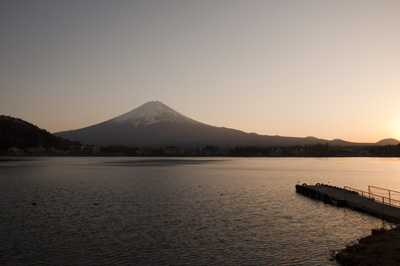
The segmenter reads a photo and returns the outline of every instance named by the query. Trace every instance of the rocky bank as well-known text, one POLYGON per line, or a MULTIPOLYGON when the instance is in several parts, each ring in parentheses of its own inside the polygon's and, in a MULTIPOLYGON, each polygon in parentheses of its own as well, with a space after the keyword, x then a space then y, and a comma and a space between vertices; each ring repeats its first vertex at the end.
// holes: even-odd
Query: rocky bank
POLYGON ((387 266, 396 265, 400 265, 400 227, 389 230, 381 229, 372 229, 372 234, 359 240, 358 243, 347 247, 339 252, 334 258, 342 265, 347 266, 359 265, 366 266, 376 266, 383 265, 387 266))

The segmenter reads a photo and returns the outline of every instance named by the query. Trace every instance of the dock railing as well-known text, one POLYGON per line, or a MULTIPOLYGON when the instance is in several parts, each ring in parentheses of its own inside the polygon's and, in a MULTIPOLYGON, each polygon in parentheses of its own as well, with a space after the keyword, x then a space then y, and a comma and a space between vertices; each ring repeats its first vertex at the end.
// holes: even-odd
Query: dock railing
MULTIPOLYGON (((357 194, 357 195, 361 196, 361 200, 360 205, 364 207, 364 199, 373 200, 376 202, 381 203, 384 205, 392 206, 393 207, 400 208, 400 192, 395 191, 381 188, 372 186, 368 186, 368 192, 357 189, 351 187, 345 186, 344 191, 352 192, 357 194)), ((345 194, 344 192, 344 197, 346 197, 345 194)))
POLYGON ((400 208, 400 192, 392 190, 382 188, 373 186, 368 186, 368 190, 370 194, 377 195, 378 195, 384 198, 386 202, 386 204, 395 207, 400 208))

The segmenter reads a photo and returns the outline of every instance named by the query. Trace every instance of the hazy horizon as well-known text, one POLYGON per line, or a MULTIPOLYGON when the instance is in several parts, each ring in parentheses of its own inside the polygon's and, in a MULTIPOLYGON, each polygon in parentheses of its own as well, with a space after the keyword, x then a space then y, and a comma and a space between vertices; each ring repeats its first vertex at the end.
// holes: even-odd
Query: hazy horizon
POLYGON ((0 114, 21 118, 51 132, 57 132, 81 128, 105 121, 130 111, 149 101, 160 101, 182 114, 202 123, 260 134, 301 137, 312 136, 328 140, 339 139, 356 142, 375 142, 388 138, 400 139, 400 111, 398 105, 400 94, 400 1, 255 1, 155 1, 57 1, 43 0, 39 1, 5 0, 0 3, 0 33, 2 37, 0 44, 0 114))

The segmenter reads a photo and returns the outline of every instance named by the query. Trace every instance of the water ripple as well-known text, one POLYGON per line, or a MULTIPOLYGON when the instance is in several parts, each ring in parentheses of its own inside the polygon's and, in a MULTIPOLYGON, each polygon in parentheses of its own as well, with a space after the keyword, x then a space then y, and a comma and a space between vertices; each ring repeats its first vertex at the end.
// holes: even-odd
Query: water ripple
MULTIPOLYGON (((336 265, 329 260, 331 252, 342 248, 351 241, 368 234, 371 228, 381 226, 381 221, 349 210, 337 208, 297 195, 293 188, 300 176, 320 176, 321 163, 326 174, 331 180, 343 178, 362 178, 362 167, 350 170, 347 177, 334 177, 338 170, 336 163, 331 166, 326 161, 304 160, 259 160, 240 159, 227 161, 217 160, 202 160, 200 164, 191 160, 183 162, 156 160, 122 163, 119 159, 110 164, 110 159, 82 158, 52 159, 30 162, 1 161, 0 168, 0 263, 6 265, 239 265, 336 265), (124 167, 130 165, 145 165, 148 167, 124 167), (9 163, 14 167, 2 166, 9 163)), ((380 177, 384 182, 393 177, 381 172, 380 177)), ((382 168, 382 164, 376 164, 377 169, 382 168)), ((351 167, 347 163, 343 169, 351 167)))

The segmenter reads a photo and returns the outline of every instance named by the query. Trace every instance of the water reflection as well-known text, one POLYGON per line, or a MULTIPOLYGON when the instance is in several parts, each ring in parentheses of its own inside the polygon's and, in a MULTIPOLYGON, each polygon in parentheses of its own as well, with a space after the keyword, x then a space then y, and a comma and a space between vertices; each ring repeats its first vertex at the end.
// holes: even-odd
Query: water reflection
POLYGON ((157 265, 161 264, 230 265, 234 264, 257 265, 336 265, 329 260, 332 251, 341 249, 349 242, 369 234, 371 229, 382 225, 381 220, 349 210, 338 208, 311 200, 295 193, 295 185, 298 181, 312 183, 329 181, 340 186, 344 183, 373 184, 380 186, 399 178, 400 168, 397 164, 364 160, 355 162, 346 160, 324 161, 309 159, 180 159, 62 158, 44 158, 39 160, 25 162, 0 162, 0 171, 0 263, 6 265, 42 264, 47 265, 111 265, 157 265), (379 182, 374 178, 374 174, 379 174, 379 182), (367 168, 371 175, 364 175, 367 168))

